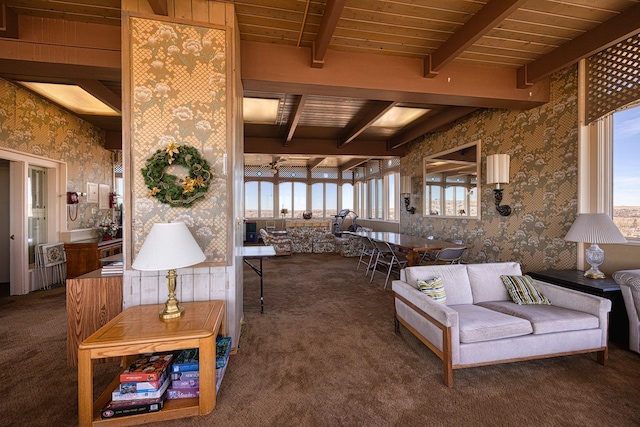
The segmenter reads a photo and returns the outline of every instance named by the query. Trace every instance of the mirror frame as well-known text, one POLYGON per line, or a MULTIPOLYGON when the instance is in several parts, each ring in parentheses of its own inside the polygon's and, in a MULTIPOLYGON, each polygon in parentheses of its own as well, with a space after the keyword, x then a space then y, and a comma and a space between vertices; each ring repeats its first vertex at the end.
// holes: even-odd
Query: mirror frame
MULTIPOLYGON (((481 140, 476 140, 476 141, 459 146, 424 157, 423 162, 422 192, 423 198, 422 204, 423 210, 423 217, 436 218, 478 219, 481 219, 481 145, 481 140), (476 180, 475 189, 477 197, 477 215, 431 215, 427 209, 427 204, 428 196, 426 192, 427 170, 427 164, 432 162, 433 160, 442 158, 444 156, 449 155, 458 151, 461 151, 474 146, 476 147, 476 180)), ((444 191, 445 186, 444 185, 442 194, 444 191)))

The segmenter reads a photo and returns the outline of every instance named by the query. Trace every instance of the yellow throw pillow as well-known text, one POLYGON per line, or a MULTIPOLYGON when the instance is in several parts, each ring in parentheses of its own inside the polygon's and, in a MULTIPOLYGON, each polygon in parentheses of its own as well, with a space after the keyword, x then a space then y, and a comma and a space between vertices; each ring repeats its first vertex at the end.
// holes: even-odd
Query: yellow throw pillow
POLYGON ((515 276, 501 275, 500 277, 506 287, 509 294, 514 302, 520 305, 529 304, 541 304, 550 305, 551 303, 540 291, 531 277, 527 275, 523 276, 515 276))
POLYGON ((446 305, 446 295, 445 290, 442 279, 439 275, 433 278, 428 280, 417 280, 417 286, 420 291, 436 301, 446 305))

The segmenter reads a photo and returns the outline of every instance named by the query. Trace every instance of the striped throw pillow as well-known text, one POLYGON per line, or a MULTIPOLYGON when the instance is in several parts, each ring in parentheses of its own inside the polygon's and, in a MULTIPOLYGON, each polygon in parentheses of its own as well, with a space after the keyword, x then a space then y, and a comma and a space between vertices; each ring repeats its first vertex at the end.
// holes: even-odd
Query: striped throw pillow
POLYGON ((551 303, 540 291, 531 277, 527 275, 523 276, 515 276, 501 275, 500 277, 506 287, 509 294, 514 302, 520 305, 529 304, 541 304, 550 305, 551 303))
POLYGON ((446 304, 446 295, 444 286, 442 278, 439 275, 433 278, 428 280, 417 280, 417 286, 419 290, 431 298, 440 303, 446 304))

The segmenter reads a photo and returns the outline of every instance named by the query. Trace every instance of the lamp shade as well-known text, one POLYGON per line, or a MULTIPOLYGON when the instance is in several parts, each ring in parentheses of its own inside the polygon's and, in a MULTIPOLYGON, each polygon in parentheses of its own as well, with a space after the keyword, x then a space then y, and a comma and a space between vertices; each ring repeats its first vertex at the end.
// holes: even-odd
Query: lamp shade
POLYGON ((403 194, 411 194, 411 183, 412 177, 410 176, 402 176, 401 179, 401 184, 400 193, 403 194))
POLYGON ((486 174, 487 184, 505 184, 509 183, 509 176, 510 156, 507 154, 496 154, 487 156, 487 167, 486 174))
POLYGON ((575 242, 583 242, 599 244, 626 243, 627 241, 608 215, 604 213, 586 213, 579 214, 565 237, 565 240, 575 242))
POLYGON ((206 257, 197 242, 192 235, 185 223, 181 222, 173 223, 157 223, 153 225, 137 256, 132 265, 133 269, 145 271, 154 271, 176 269, 190 266, 198 263, 204 261, 206 257))

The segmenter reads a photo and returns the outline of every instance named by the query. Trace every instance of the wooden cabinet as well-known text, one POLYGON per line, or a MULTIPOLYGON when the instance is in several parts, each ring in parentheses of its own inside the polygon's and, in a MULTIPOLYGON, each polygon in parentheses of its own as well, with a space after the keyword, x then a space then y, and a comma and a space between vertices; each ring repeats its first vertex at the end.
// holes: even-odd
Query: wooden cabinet
POLYGON ((100 259, 117 254, 122 253, 122 238, 118 238, 101 242, 99 239, 82 241, 71 243, 66 243, 64 245, 67 258, 67 279, 77 277, 101 268, 102 266, 100 259))
POLYGON ((77 365, 77 357, 79 344, 119 314, 122 310, 122 291, 123 281, 121 275, 102 276, 99 269, 73 279, 68 279, 66 283, 67 340, 67 366, 72 367, 77 365))

